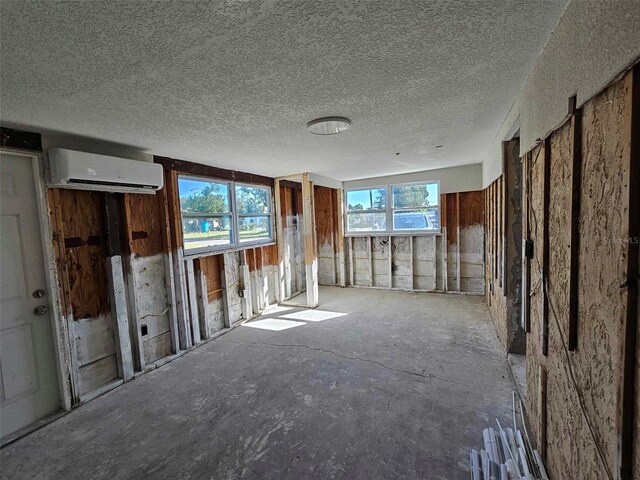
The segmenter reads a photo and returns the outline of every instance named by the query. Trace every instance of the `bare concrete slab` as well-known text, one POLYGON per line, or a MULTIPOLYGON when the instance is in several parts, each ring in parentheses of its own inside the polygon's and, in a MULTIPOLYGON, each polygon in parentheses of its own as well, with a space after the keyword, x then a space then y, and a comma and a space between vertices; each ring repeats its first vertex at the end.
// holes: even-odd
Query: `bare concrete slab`
POLYGON ((505 424, 509 423, 512 380, 482 297, 323 287, 320 292, 321 305, 313 315, 295 315, 302 310, 285 306, 253 322, 277 319, 258 328, 239 327, 190 353, 95 400, 0 451, 2 478, 9 479, 237 479, 466 479, 469 449, 480 446, 483 428, 495 425, 495 417, 505 424))

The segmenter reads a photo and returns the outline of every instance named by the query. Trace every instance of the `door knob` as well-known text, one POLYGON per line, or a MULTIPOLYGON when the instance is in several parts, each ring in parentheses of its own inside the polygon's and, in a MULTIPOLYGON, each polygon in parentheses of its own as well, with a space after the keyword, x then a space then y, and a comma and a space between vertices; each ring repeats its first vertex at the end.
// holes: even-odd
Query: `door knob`
POLYGON ((40 305, 36 307, 33 312, 34 314, 40 316, 44 315, 48 313, 48 308, 44 305, 40 305))

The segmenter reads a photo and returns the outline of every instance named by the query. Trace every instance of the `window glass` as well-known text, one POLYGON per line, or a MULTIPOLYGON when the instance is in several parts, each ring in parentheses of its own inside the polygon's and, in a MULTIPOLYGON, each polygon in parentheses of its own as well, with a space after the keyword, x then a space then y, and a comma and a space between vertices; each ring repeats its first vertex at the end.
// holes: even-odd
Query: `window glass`
POLYGON ((238 230, 239 228, 239 241, 243 243, 259 240, 269 239, 271 236, 270 232, 271 228, 271 218, 268 216, 243 216, 239 218, 238 230))
POLYGON ((188 214, 198 213, 203 214, 230 213, 229 185, 225 183, 217 183, 204 180, 197 180, 186 178, 179 178, 178 183, 181 211, 188 214))
POLYGON ((347 217, 348 223, 348 231, 353 232, 376 231, 380 230, 382 231, 386 230, 386 213, 382 212, 380 213, 348 213, 347 217))
POLYGON ((403 208, 417 208, 429 206, 438 206, 438 185, 434 183, 430 184, 412 185, 399 185, 393 187, 393 205, 394 209, 403 208))
POLYGON ((187 217, 183 215, 182 224, 183 230, 184 246, 185 250, 190 250, 208 247, 217 247, 231 244, 233 240, 232 237, 231 216, 227 215, 216 217, 187 217))
POLYGON ((346 191, 346 214, 347 232, 352 233, 362 232, 381 233, 420 231, 428 232, 439 231, 440 227, 439 186, 437 182, 426 182, 422 184, 403 184, 346 191), (392 198, 387 202, 387 192, 392 198))
POLYGON ((347 192, 347 212, 362 210, 384 210, 386 207, 386 189, 382 188, 374 188, 376 189, 353 190, 347 192))
POLYGON ((185 253, 190 254, 205 253, 210 250, 230 249, 241 245, 267 243, 273 240, 271 198, 272 192, 269 187, 250 185, 243 185, 217 180, 197 177, 179 176, 178 181, 178 192, 181 210, 181 218, 185 253))
POLYGON ((433 230, 438 228, 438 210, 437 209, 424 209, 408 210, 394 211, 393 217, 394 221, 394 230, 433 230))
POLYGON ((236 192, 236 203, 238 214, 254 214, 269 213, 270 209, 270 189, 261 187, 237 185, 235 190, 236 192))

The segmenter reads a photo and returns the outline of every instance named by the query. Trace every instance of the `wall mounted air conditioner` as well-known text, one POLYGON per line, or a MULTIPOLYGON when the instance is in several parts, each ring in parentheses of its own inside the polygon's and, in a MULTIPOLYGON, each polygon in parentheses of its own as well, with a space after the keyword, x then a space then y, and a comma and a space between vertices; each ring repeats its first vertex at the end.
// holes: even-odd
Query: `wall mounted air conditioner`
POLYGON ((163 187, 163 167, 158 164, 70 150, 59 148, 53 148, 48 151, 49 164, 51 181, 50 185, 54 187, 113 192, 145 193, 152 194, 159 190, 163 187))

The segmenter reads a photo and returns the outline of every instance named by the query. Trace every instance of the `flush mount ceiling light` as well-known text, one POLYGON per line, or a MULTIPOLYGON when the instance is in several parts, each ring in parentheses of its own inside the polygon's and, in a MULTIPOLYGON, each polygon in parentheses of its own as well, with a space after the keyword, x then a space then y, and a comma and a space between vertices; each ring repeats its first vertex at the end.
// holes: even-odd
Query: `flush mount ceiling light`
POLYGON ((310 121, 307 125, 307 128, 310 133, 317 135, 331 135, 340 133, 350 128, 351 124, 349 119, 342 117, 325 117, 310 121))

